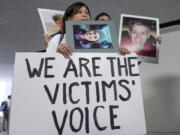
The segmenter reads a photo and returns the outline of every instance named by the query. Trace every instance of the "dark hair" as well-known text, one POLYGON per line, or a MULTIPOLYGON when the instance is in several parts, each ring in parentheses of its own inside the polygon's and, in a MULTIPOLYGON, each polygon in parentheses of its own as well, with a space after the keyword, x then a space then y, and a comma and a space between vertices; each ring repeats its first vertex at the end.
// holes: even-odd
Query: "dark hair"
MULTIPOLYGON (((81 34, 83 35, 87 33, 89 31, 83 28, 79 25, 73 25, 73 28, 74 36, 81 34)), ((81 37, 81 43, 83 44, 94 43, 98 41, 90 41, 86 39, 82 39, 81 37)), ((91 29, 91 26, 90 29, 94 31, 95 30, 97 29, 91 29)))
POLYGON ((53 17, 53 19, 55 22, 59 20, 62 20, 63 16, 60 14, 55 14, 53 17))
POLYGON ((78 13, 81 8, 81 7, 85 6, 87 9, 89 13, 90 18, 91 16, 90 11, 87 5, 81 2, 78 2, 71 4, 65 11, 63 18, 63 30, 65 34, 65 21, 67 21, 69 17, 73 17, 74 15, 78 13))
POLYGON ((11 99, 11 95, 8 95, 8 99, 11 99))
POLYGON ((137 19, 131 19, 133 20, 129 21, 129 27, 131 31, 134 24, 135 25, 143 25, 149 28, 149 30, 155 30, 156 29, 156 25, 154 25, 155 21, 148 20, 144 19, 139 19, 135 18, 137 19))
POLYGON ((110 15, 104 12, 103 12, 99 14, 95 17, 95 20, 100 20, 98 19, 102 16, 106 16, 110 18, 111 21, 111 19, 110 15))

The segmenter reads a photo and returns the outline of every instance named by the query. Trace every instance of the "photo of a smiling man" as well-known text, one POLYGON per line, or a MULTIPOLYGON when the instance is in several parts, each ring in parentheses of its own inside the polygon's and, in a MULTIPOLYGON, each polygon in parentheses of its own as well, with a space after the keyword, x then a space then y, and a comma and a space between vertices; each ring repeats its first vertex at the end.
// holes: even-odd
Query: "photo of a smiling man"
POLYGON ((129 16, 123 16, 122 20, 123 20, 121 24, 122 30, 120 34, 121 35, 120 46, 121 48, 125 48, 126 49, 132 53, 136 53, 139 57, 138 57, 140 60, 148 62, 150 59, 150 63, 152 61, 157 61, 158 55, 158 44, 156 40, 157 36, 159 35, 158 28, 158 24, 156 19, 145 18, 140 18, 129 16))

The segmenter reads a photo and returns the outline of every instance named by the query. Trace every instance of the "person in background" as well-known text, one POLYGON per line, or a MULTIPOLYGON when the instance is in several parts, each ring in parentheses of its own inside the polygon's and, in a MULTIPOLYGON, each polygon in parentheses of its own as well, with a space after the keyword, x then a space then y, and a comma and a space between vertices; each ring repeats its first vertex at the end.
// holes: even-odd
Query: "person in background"
POLYGON ((2 129, 3 131, 7 131, 8 130, 9 120, 10 105, 10 101, 11 97, 10 94, 7 98, 7 100, 3 101, 1 104, 0 110, 3 112, 3 122, 2 129))
POLYGON ((53 16, 53 19, 56 24, 58 27, 59 31, 53 34, 49 35, 47 34, 43 34, 43 41, 46 46, 51 39, 52 38, 56 35, 58 34, 62 34, 63 32, 63 28, 62 23, 63 25, 63 19, 62 21, 63 17, 61 14, 57 14, 53 16))
POLYGON ((54 52, 58 52, 62 54, 65 58, 69 58, 72 54, 72 48, 68 45, 66 43, 66 39, 65 32, 66 34, 65 26, 65 22, 68 21, 86 21, 91 19, 90 11, 87 5, 81 2, 77 2, 72 4, 65 10, 65 13, 63 19, 63 35, 64 33, 63 39, 60 38, 60 34, 55 35, 50 41, 48 46, 46 50, 47 53, 54 52))
POLYGON ((107 21, 111 20, 111 19, 110 15, 104 12, 103 12, 99 14, 95 17, 95 20, 103 21, 107 21))

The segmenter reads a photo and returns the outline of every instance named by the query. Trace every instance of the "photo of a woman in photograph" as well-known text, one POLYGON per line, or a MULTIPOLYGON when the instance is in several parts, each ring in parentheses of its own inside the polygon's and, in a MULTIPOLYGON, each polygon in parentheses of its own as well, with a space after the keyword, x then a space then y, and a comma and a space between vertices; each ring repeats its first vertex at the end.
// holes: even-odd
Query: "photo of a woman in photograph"
POLYGON ((113 48, 112 44, 112 40, 111 38, 109 25, 105 24, 107 25, 102 24, 98 25, 88 25, 83 24, 79 25, 73 25, 74 38, 75 48, 76 49, 86 49, 101 48, 99 49, 113 48))

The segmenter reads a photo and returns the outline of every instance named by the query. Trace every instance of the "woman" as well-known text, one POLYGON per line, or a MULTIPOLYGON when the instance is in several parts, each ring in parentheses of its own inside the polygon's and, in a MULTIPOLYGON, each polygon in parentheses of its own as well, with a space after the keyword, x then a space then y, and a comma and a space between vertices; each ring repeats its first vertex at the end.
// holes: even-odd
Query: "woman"
POLYGON ((84 25, 74 25, 73 27, 74 33, 75 47, 76 49, 91 48, 112 48, 112 42, 110 32, 109 26, 107 25, 102 24, 98 25, 88 25, 82 24, 84 25), (88 28, 89 26, 89 30, 88 28))
POLYGON ((77 21, 90 20, 91 17, 90 12, 90 11, 87 5, 81 2, 77 2, 75 3, 74 3, 68 7, 65 11, 65 13, 63 19, 63 26, 64 36, 59 37, 61 36, 59 34, 53 37, 50 41, 47 50, 46 48, 46 52, 57 52, 57 51, 61 53, 62 53, 65 58, 69 58, 70 55, 72 55, 72 48, 68 45, 66 44, 66 40, 65 31, 66 33, 65 26, 65 21, 77 21))

